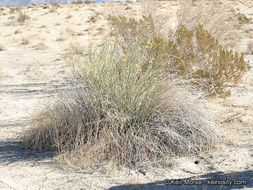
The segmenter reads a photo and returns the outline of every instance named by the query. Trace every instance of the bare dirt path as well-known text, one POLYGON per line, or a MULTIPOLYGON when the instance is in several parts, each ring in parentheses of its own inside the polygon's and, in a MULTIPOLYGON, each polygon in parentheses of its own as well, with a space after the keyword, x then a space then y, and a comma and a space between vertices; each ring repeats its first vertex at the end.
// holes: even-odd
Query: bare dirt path
MULTIPOLYGON (((134 189, 178 189, 179 186, 165 186, 161 180, 168 179, 205 179, 210 178, 216 180, 222 179, 239 180, 244 180, 248 183, 246 185, 220 186, 213 185, 207 187, 206 184, 187 186, 180 186, 180 189, 253 189, 253 88, 253 69, 245 77, 244 82, 234 89, 231 97, 226 100, 222 100, 218 101, 221 106, 215 106, 218 104, 210 104, 210 109, 214 109, 221 114, 220 118, 223 123, 224 130, 231 131, 228 135, 233 136, 234 141, 229 145, 224 145, 224 150, 199 157, 181 158, 175 159, 175 163, 173 167, 169 168, 163 173, 155 171, 144 174, 140 172, 134 171, 119 175, 114 174, 110 176, 95 172, 91 174, 87 173, 70 170, 65 170, 55 163, 52 152, 37 152, 24 149, 20 141, 20 137, 29 126, 29 120, 33 112, 39 105, 41 101, 52 96, 55 91, 64 87, 60 80, 68 77, 70 69, 59 57, 64 53, 64 49, 60 48, 41 51, 36 51, 24 46, 18 46, 14 45, 8 47, 8 51, 0 51, 0 145, 0 189, 22 190, 57 189, 109 189, 113 190, 134 189), (193 164, 198 159, 199 164, 193 164), (133 185, 123 185, 129 183, 133 185)), ((248 17, 253 17, 253 11, 244 7, 245 13, 248 17)), ((245 56, 250 62, 253 68, 253 54, 245 56)), ((245 46, 245 40, 242 40, 241 46, 245 46)))

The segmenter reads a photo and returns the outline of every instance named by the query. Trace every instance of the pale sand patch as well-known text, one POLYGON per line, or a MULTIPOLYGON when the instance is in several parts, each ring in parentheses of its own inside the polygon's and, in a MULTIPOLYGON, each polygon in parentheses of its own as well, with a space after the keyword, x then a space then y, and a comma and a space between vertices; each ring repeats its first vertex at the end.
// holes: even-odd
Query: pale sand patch
MULTIPOLYGON (((178 186, 165 186, 158 183, 148 184, 159 180, 163 180, 167 178, 198 179, 209 177, 215 179, 221 178, 249 180, 245 188, 253 188, 252 180, 253 174, 253 142, 252 138, 253 114, 253 73, 252 69, 245 77, 244 82, 234 89, 231 97, 225 100, 219 99, 210 101, 205 108, 217 113, 219 122, 224 122, 221 126, 231 140, 230 144, 223 145, 223 149, 196 157, 176 158, 171 162, 171 166, 163 170, 149 171, 125 171, 117 172, 107 175, 96 172, 90 173, 62 169, 54 161, 51 153, 30 151, 24 150, 18 139, 24 130, 29 127, 29 118, 33 112, 42 102, 51 97, 55 90, 64 88, 60 81, 70 76, 71 72, 70 66, 66 65, 63 60, 63 56, 70 42, 75 41, 86 43, 103 39, 109 35, 110 30, 107 19, 108 14, 119 14, 140 17, 142 13, 146 13, 150 11, 140 3, 104 3, 102 4, 62 5, 56 9, 51 5, 44 9, 45 5, 37 6, 26 10, 26 14, 31 18, 23 24, 6 24, 9 16, 17 17, 18 13, 9 14, 9 8, 4 8, 4 14, 0 14, 0 43, 6 47, 6 51, 0 51, 0 172, 0 189, 112 189, 130 189, 130 186, 122 185, 130 183, 137 188, 142 184, 146 184, 145 189, 178 189, 178 186), (98 12, 99 20, 93 23, 88 18, 98 12), (40 43, 44 43, 47 47, 42 49, 33 47, 40 43), (22 44, 22 37, 27 38, 28 44, 22 44), (198 164, 193 163, 198 160, 198 164), (66 19, 68 15, 72 16, 66 19)), ((177 26, 176 12, 178 8, 178 1, 162 1, 156 8, 159 14, 167 15, 164 21, 169 28, 177 26)), ((253 18, 253 1, 227 1, 222 2, 230 7, 232 11, 243 13, 249 18, 253 18)), ((236 48, 245 51, 253 32, 253 24, 240 26, 236 32, 243 38, 235 44, 236 48)), ((247 54, 246 58, 250 60, 253 67, 253 56, 247 54)), ((190 188, 207 188, 204 184, 203 186, 193 186, 190 188)), ((180 186, 180 189, 187 189, 191 186, 180 186)), ((208 186, 209 189, 214 189, 218 186, 208 186)))

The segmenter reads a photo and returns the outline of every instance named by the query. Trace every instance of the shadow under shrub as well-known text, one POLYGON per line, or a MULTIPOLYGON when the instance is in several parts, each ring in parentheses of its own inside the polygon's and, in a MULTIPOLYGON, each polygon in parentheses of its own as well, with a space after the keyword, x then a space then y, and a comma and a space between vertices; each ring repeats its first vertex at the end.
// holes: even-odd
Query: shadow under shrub
POLYGON ((71 53, 67 60, 72 63, 75 75, 74 84, 70 84, 71 90, 61 93, 54 104, 47 105, 43 111, 34 116, 32 129, 25 134, 24 142, 27 148, 56 150, 59 154, 58 160, 68 165, 84 168, 91 167, 98 168, 112 162, 116 166, 139 167, 146 165, 160 165, 174 155, 186 155, 195 154, 213 148, 218 141, 215 126, 203 112, 197 109, 187 97, 183 95, 182 91, 174 86, 173 82, 167 80, 158 60, 147 66, 144 58, 145 54, 142 48, 124 51, 114 43, 105 43, 101 48, 88 47, 86 55, 71 53))

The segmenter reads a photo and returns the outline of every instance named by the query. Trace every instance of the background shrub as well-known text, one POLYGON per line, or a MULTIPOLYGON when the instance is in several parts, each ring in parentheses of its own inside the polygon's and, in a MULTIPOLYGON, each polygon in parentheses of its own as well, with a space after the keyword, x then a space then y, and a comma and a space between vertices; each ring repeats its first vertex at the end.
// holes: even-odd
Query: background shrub
POLYGON ((191 30, 183 25, 179 25, 174 35, 172 36, 165 36, 157 32, 152 16, 143 16, 143 19, 137 20, 132 18, 128 19, 123 16, 116 17, 112 16, 108 17, 112 27, 112 33, 120 39, 120 43, 123 50, 128 48, 130 49, 136 46, 143 47, 145 54, 147 64, 151 63, 155 60, 159 60, 160 66, 167 74, 167 76, 178 77, 186 79, 210 96, 218 95, 219 96, 226 96, 230 94, 229 86, 236 85, 249 68, 249 64, 244 59, 243 55, 224 48, 218 42, 208 31, 204 29, 202 25, 198 25, 191 30))

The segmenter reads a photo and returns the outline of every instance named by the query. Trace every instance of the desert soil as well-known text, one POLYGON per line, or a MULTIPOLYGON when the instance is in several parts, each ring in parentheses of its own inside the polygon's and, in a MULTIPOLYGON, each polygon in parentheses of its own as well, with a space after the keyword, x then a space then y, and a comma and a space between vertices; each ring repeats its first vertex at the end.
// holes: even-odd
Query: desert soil
MULTIPOLYGON (((144 172, 138 171, 125 171, 115 172, 110 175, 97 172, 92 173, 70 169, 64 169, 56 163, 51 152, 38 152, 24 149, 20 139, 26 129, 28 129, 31 116, 45 101, 51 98, 58 89, 64 88, 64 80, 71 76, 71 68, 63 59, 70 42, 80 41, 86 43, 90 41, 98 41, 108 35, 108 25, 106 19, 106 15, 115 11, 121 11, 125 14, 135 16, 139 15, 142 10, 140 3, 103 3, 105 4, 63 5, 56 7, 44 5, 24 8, 25 12, 31 17, 23 24, 16 22, 18 12, 12 12, 10 7, 0 9, 0 48, 3 47, 0 53, 0 189, 15 189, 19 190, 26 189, 103 189, 193 189, 253 189, 253 69, 248 73, 241 84, 232 90, 232 96, 226 99, 217 99, 209 101, 206 109, 216 113, 221 124, 221 128, 231 140, 231 143, 223 145, 222 149, 200 156, 175 158, 171 167, 165 170, 149 171, 144 172), (214 185, 172 185, 165 186, 161 181, 167 179, 209 179, 217 180, 245 180, 247 184, 230 186, 214 185), (98 20, 94 23, 90 20, 93 15, 99 15, 98 20), (195 165, 195 161, 200 162, 195 165)), ((253 67, 253 53, 246 49, 253 38, 253 20, 248 24, 238 29, 242 38, 237 44, 237 48, 247 53, 246 58, 253 67)), ((226 1, 229 6, 253 19, 253 6, 252 1, 226 1)), ((161 2, 160 10, 168 10, 168 21, 171 26, 176 23, 176 11, 178 7, 176 1, 161 2)))

